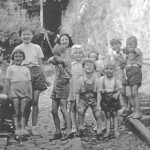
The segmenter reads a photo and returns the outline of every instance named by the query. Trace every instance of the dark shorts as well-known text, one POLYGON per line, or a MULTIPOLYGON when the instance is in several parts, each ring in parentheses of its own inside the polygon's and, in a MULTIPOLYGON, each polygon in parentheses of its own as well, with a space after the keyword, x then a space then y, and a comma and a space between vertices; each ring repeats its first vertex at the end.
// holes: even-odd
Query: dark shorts
POLYGON ((131 86, 131 87, 135 85, 139 85, 140 87, 142 79, 142 74, 141 69, 137 66, 129 66, 131 67, 126 67, 126 73, 127 79, 126 86, 131 86))
POLYGON ((62 78, 58 78, 58 79, 54 81, 54 85, 51 97, 53 100, 60 99, 67 99, 69 95, 69 79, 62 78))
POLYGON ((31 76, 31 79, 32 87, 34 91, 37 90, 43 91, 47 89, 47 87, 45 83, 45 78, 42 70, 40 66, 32 66, 34 67, 29 67, 30 72, 31 76))
POLYGON ((98 111, 97 108, 97 102, 95 98, 90 98, 92 99, 79 99, 79 108, 77 109, 82 109, 84 112, 85 113, 89 107, 91 108, 94 114, 98 111))
POLYGON ((112 112, 117 111, 121 109, 120 99, 119 98, 117 99, 113 98, 114 93, 104 93, 103 95, 102 93, 101 107, 104 112, 112 112))

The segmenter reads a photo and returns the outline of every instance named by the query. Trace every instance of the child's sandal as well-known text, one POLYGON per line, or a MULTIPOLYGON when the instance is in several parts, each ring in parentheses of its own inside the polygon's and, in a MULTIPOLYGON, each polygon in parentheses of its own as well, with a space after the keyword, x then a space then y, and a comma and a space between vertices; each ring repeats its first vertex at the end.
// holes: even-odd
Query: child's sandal
POLYGON ((132 118, 135 119, 139 119, 143 116, 139 113, 135 113, 132 118))
POLYGON ((121 134, 117 131, 113 133, 115 134, 114 135, 116 139, 118 139, 120 135, 121 134))
POLYGON ((106 132, 103 137, 104 140, 109 139, 110 135, 110 133, 108 132, 106 132))

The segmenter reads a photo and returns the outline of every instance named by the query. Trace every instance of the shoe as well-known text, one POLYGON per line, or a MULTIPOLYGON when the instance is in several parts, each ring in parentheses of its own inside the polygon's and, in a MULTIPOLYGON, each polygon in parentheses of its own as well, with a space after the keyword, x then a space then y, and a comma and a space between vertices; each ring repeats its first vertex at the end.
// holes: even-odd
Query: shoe
POLYGON ((121 112, 121 116, 126 117, 128 115, 127 110, 124 109, 122 113, 121 112))
POLYGON ((76 136, 78 137, 82 137, 84 133, 85 129, 83 128, 79 128, 79 130, 77 132, 76 136))
POLYGON ((21 140, 21 136, 19 135, 15 135, 14 138, 15 141, 20 142, 21 140))
POLYGON ((98 140, 102 140, 103 138, 103 134, 102 130, 97 130, 97 135, 96 136, 98 140))
POLYGON ((71 130, 72 133, 76 133, 77 132, 77 128, 75 127, 74 126, 71 130))
POLYGON ((132 118, 135 119, 140 119, 142 116, 142 114, 141 114, 137 112, 135 113, 134 114, 132 118))
POLYGON ((65 123, 61 123, 60 128, 62 131, 66 129, 66 124, 65 123))
POLYGON ((60 133, 56 133, 52 136, 53 137, 49 139, 49 141, 58 140, 62 138, 62 134, 60 133))
POLYGON ((33 125, 32 130, 31 132, 33 136, 38 136, 40 134, 36 131, 36 127, 34 126, 33 125))
POLYGON ((135 112, 132 113, 132 114, 127 117, 128 118, 126 119, 131 118, 134 116, 135 112))
POLYGON ((65 140, 74 138, 74 133, 68 133, 70 134, 67 134, 59 140, 64 141, 65 141, 65 140))
POLYGON ((110 137, 110 133, 108 132, 106 132, 103 137, 104 140, 109 138, 110 137))

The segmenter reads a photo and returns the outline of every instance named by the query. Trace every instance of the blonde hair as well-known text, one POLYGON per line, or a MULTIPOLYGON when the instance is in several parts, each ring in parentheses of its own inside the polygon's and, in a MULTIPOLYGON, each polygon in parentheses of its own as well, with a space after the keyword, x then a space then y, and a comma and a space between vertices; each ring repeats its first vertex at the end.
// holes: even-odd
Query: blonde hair
POLYGON ((74 54, 76 50, 78 50, 82 51, 83 55, 84 58, 86 55, 84 48, 83 49, 82 45, 74 45, 74 47, 73 45, 71 49, 72 49, 71 55, 73 59, 74 58, 74 54))
POLYGON ((116 65, 115 61, 108 59, 107 58, 104 62, 104 68, 107 66, 111 66, 115 69, 116 69, 116 65))

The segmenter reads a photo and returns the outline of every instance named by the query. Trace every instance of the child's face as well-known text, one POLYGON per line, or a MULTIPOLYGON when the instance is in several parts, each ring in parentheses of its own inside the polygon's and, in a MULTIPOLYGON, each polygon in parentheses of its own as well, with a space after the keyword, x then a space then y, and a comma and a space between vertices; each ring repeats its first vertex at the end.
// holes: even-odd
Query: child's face
POLYGON ((14 61, 16 65, 21 65, 23 61, 23 55, 22 54, 18 52, 19 53, 15 53, 14 56, 14 61))
POLYGON ((84 68, 85 72, 88 74, 93 73, 95 71, 94 66, 92 62, 86 62, 84 68))
POLYGON ((137 46, 135 42, 127 42, 126 46, 129 51, 134 50, 135 50, 136 47, 137 49, 137 46))
POLYGON ((69 38, 68 37, 64 35, 64 37, 63 35, 60 39, 60 44, 64 46, 66 49, 68 47, 69 43, 69 38))
POLYGON ((111 45, 112 50, 117 51, 115 52, 119 53, 121 47, 121 43, 115 43, 111 45))
POLYGON ((107 77, 109 78, 113 77, 114 70, 115 70, 114 66, 110 65, 106 65, 104 68, 104 71, 107 77))
POLYGON ((90 53, 90 57, 89 57, 92 61, 96 62, 94 61, 97 61, 97 54, 95 53, 90 53))
POLYGON ((74 59, 77 61, 81 61, 81 60, 83 57, 83 51, 80 49, 75 49, 74 54, 74 59))
POLYGON ((27 44, 30 43, 33 37, 33 35, 31 31, 29 30, 25 30, 27 31, 22 31, 21 36, 23 43, 27 44))

